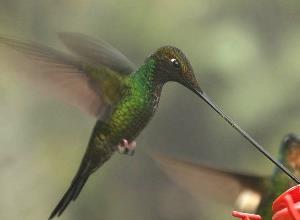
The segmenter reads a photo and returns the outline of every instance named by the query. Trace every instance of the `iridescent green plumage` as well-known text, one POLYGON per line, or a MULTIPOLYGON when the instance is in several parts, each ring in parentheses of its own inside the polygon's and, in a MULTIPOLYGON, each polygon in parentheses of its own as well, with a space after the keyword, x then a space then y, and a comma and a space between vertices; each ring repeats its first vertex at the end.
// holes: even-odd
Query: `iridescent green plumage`
POLYGON ((130 141, 134 140, 142 129, 143 129, 150 119, 155 111, 158 103, 162 87, 162 83, 155 83, 155 60, 150 60, 140 67, 136 72, 129 76, 125 81, 126 86, 122 100, 118 103, 113 112, 111 116, 111 119, 107 122, 112 129, 112 133, 118 137, 115 143, 116 144, 120 142, 121 138, 124 138, 130 141))
MULTIPOLYGON (((163 84, 169 81, 176 81, 194 88, 199 88, 192 69, 187 59, 179 49, 170 46, 162 47, 146 59, 145 63, 135 70, 132 63, 122 54, 110 45, 102 41, 98 41, 85 35, 73 33, 63 33, 59 35, 62 41, 74 55, 68 55, 44 46, 32 43, 27 43, 7 38, 0 37, 0 45, 4 45, 16 52, 14 56, 26 63, 30 64, 35 67, 26 72, 33 82, 38 78, 42 80, 44 84, 52 86, 59 96, 66 96, 67 100, 78 105, 85 111, 96 117, 97 121, 89 141, 87 149, 78 171, 69 188, 50 216, 50 219, 56 216, 60 216, 71 201, 76 199, 90 175, 111 157, 123 140, 133 142, 152 117, 157 108, 163 84)), ((25 73, 23 65, 20 72, 25 73)))
MULTIPOLYGON (((9 51, 13 51, 13 62, 12 66, 21 67, 18 72, 34 81, 38 81, 37 85, 43 85, 41 89, 47 93, 51 92, 68 102, 75 105, 98 119, 93 131, 85 154, 78 171, 69 188, 50 216, 50 218, 61 215, 70 202, 76 199, 90 175, 109 159, 120 146, 129 150, 134 144, 134 140, 150 120, 156 110, 162 88, 167 81, 175 81, 189 89, 203 100, 256 148, 275 163, 272 159, 254 139, 243 130, 216 105, 210 99, 200 88, 195 76, 191 65, 185 55, 177 48, 170 46, 161 47, 145 60, 144 64, 136 70, 131 62, 120 52, 106 42, 100 41, 81 34, 71 33, 61 33, 60 38, 72 54, 67 54, 38 44, 19 41, 8 38, 0 37, 0 46, 4 45, 9 51)), ((300 182, 283 167, 277 163, 279 167, 296 181, 300 182)))
MULTIPOLYGON (((111 112, 102 119, 96 122, 86 153, 83 159, 77 175, 75 177, 69 189, 64 196, 51 215, 50 218, 61 214, 67 206, 71 200, 75 200, 86 181, 91 174, 112 156, 117 149, 118 144, 124 139, 129 141, 133 141, 147 124, 153 115, 157 107, 162 87, 162 83, 157 81, 156 80, 158 74, 155 70, 155 61, 150 59, 133 73, 123 78, 122 86, 119 91, 120 97, 111 107, 111 112)), ((97 71, 93 75, 97 76, 97 71)))

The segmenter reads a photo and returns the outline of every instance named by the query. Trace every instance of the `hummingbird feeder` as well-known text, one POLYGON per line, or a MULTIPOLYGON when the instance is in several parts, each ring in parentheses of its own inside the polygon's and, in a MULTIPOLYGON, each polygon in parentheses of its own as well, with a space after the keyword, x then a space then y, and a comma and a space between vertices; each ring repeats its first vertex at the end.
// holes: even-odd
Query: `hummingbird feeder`
MULTIPOLYGON (((279 196, 273 203, 272 207, 273 215, 272 220, 300 220, 300 185, 298 185, 291 188, 279 196)), ((241 219, 242 220, 262 220, 261 216, 253 214, 244 213, 235 211, 233 211, 232 214, 233 216, 241 219)))

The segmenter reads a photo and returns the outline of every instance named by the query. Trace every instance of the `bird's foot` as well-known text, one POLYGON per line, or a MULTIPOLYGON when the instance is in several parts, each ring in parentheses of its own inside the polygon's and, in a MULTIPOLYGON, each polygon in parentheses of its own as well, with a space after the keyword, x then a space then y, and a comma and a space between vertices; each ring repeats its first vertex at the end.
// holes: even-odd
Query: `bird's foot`
POLYGON ((121 142, 118 146, 118 151, 121 155, 122 154, 133 156, 135 152, 136 145, 136 141, 128 142, 128 140, 124 139, 123 138, 121 142))

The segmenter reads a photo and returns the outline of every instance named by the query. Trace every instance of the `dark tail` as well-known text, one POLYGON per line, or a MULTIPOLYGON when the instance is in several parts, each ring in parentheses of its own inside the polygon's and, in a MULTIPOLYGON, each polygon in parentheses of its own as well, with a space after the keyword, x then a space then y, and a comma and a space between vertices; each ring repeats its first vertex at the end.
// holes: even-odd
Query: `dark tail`
POLYGON ((71 201, 75 201, 82 189, 89 177, 89 174, 83 175, 79 172, 78 173, 73 180, 69 188, 66 192, 63 197, 55 208, 52 212, 49 218, 49 220, 55 217, 55 216, 59 217, 64 211, 67 207, 71 201))
POLYGON ((91 174, 95 171, 111 157, 114 151, 114 150, 103 146, 96 149, 95 145, 93 141, 96 136, 97 132, 101 131, 101 130, 105 124, 99 120, 95 126, 86 152, 84 156, 78 171, 73 180, 69 188, 66 192, 63 197, 55 208, 50 215, 49 220, 57 216, 58 218, 62 214, 67 207, 71 201, 73 201, 77 198, 85 184, 91 174))

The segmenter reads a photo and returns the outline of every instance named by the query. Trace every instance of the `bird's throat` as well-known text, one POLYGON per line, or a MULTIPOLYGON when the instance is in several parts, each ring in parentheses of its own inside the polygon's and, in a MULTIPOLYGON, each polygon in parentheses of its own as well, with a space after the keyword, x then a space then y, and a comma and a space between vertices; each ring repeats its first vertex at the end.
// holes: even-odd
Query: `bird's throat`
POLYGON ((131 81, 134 86, 139 87, 151 93, 156 92, 154 93, 160 92, 164 82, 162 79, 161 74, 157 71, 156 62, 152 57, 152 59, 150 58, 134 73, 131 76, 131 81))

